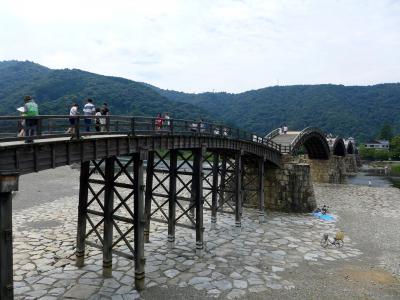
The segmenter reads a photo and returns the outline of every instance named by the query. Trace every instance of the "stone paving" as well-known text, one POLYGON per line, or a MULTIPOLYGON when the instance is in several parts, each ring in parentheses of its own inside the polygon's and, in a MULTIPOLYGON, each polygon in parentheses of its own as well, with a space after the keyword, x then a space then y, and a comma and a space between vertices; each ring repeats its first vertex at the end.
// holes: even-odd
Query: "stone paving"
MULTIPOLYGON (((178 227, 176 231, 176 243, 174 249, 167 249, 167 224, 152 223, 150 239, 151 243, 145 245, 146 269, 146 288, 154 286, 184 288, 190 286, 198 290, 206 292, 208 296, 231 299, 240 298, 249 292, 262 293, 268 289, 295 289, 294 283, 284 279, 284 274, 304 262, 328 264, 332 261, 354 259, 362 254, 347 235, 345 239, 345 247, 341 249, 333 247, 321 248, 320 241, 322 234, 326 232, 332 235, 338 230, 336 222, 325 222, 306 214, 269 213, 261 226, 258 221, 258 211, 251 209, 243 209, 242 229, 240 233, 234 232, 234 216, 229 214, 218 214, 217 229, 211 231, 209 211, 205 212, 204 220, 205 228, 204 236, 205 250, 201 258, 195 255, 195 231, 178 227)), ((78 204, 77 197, 64 197, 52 202, 14 213, 14 261, 15 299, 134 299, 142 297, 134 288, 134 270, 132 261, 117 256, 113 257, 113 277, 105 279, 102 276, 102 253, 97 249, 87 246, 86 266, 78 270, 74 265, 74 254, 77 208, 78 204)))

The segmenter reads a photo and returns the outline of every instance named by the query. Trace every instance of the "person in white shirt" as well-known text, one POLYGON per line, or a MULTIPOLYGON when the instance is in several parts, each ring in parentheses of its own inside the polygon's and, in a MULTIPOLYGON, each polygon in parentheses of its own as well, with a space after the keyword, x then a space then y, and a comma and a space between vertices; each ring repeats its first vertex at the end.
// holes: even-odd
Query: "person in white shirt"
MULTIPOLYGON (((94 116, 96 111, 95 107, 93 103, 93 100, 89 98, 88 100, 87 98, 87 102, 84 107, 83 110, 85 116, 94 116)), ((85 118, 84 120, 86 128, 87 133, 88 132, 90 131, 90 127, 92 122, 92 118, 85 118)))
POLYGON ((101 128, 100 128, 102 123, 101 122, 101 118, 98 117, 101 117, 101 113, 100 108, 96 108, 95 112, 96 110, 95 117, 96 115, 95 122, 95 128, 97 132, 100 132, 101 128))
POLYGON ((169 128, 170 126, 170 118, 169 113, 165 113, 164 116, 165 125, 169 128))
POLYGON ((288 130, 288 126, 285 124, 284 123, 283 129, 283 133, 286 134, 288 130))
POLYGON ((75 134, 75 125, 77 121, 78 120, 74 117, 78 115, 79 115, 78 106, 76 103, 73 103, 70 110, 70 119, 69 117, 70 126, 67 131, 67 133, 75 134))

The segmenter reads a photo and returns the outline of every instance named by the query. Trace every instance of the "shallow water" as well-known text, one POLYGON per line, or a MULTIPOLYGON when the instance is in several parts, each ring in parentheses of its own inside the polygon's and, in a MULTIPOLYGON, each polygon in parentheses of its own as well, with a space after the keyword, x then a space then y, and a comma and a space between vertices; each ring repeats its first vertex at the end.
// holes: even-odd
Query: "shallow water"
POLYGON ((348 176, 347 179, 347 183, 357 185, 362 185, 367 186, 369 185, 369 181, 371 181, 371 186, 376 187, 391 187, 392 183, 389 178, 386 177, 374 176, 367 175, 369 174, 365 172, 360 172, 356 174, 358 175, 352 176, 348 176))

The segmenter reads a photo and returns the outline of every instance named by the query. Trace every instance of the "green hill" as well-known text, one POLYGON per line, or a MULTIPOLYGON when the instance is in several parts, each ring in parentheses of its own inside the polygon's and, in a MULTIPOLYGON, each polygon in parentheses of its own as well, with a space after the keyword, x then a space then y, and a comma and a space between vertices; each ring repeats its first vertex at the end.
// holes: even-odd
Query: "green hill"
POLYGON ((207 119, 209 114, 205 111, 190 104, 176 102, 168 99, 142 83, 136 82, 122 78, 99 75, 75 69, 53 70, 31 62, 5 61, 0 63, 0 115, 17 115, 16 108, 23 105, 23 95, 32 95, 39 104, 41 114, 69 114, 69 109, 72 102, 77 102, 82 106, 88 97, 94 99, 95 103, 100 106, 104 102, 108 103, 112 114, 125 115, 139 115, 154 116, 158 113, 170 112, 172 117, 179 118, 196 119, 202 117, 207 119))
POLYGON ((301 129, 308 126, 317 126, 328 132, 345 136, 352 136, 364 140, 375 137, 384 123, 390 124, 396 134, 400 134, 400 84, 382 84, 371 86, 314 85, 280 86, 270 87, 237 94, 223 93, 208 93, 192 94, 160 89, 147 84, 116 77, 104 76, 75 69, 53 70, 31 62, 5 61, 0 63, 0 115, 10 114, 17 115, 16 108, 22 104, 23 96, 28 94, 37 99, 42 114, 67 114, 71 103, 76 101, 82 105, 87 97, 93 98, 98 105, 108 101, 112 114, 153 116, 159 112, 170 112, 173 118, 196 119, 200 117, 217 120, 260 134, 264 134, 286 122, 290 129, 301 129))
POLYGON ((310 126, 316 126, 321 128, 325 131, 344 136, 352 136, 362 140, 375 137, 385 122, 393 127, 395 133, 400 133, 400 84, 382 84, 371 86, 316 85, 278 86, 254 90, 238 94, 216 93, 189 94, 167 90, 162 90, 152 87, 158 92, 169 99, 193 104, 212 112, 219 111, 219 117, 226 121, 231 122, 239 126, 261 134, 268 132, 286 122, 290 129, 300 129, 310 126))

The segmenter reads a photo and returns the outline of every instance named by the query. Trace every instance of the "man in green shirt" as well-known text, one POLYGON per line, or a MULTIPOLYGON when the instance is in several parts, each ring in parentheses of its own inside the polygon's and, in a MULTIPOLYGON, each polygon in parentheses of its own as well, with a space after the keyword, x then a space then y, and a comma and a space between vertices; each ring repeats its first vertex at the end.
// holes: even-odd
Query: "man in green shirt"
MULTIPOLYGON (((25 134, 27 138, 26 137, 25 143, 32 143, 33 141, 32 136, 36 135, 38 122, 37 118, 26 118, 25 122, 26 126, 25 134)), ((24 108, 24 115, 28 117, 37 117, 39 114, 38 106, 33 100, 31 96, 25 96, 24 99, 25 103, 24 108)))

